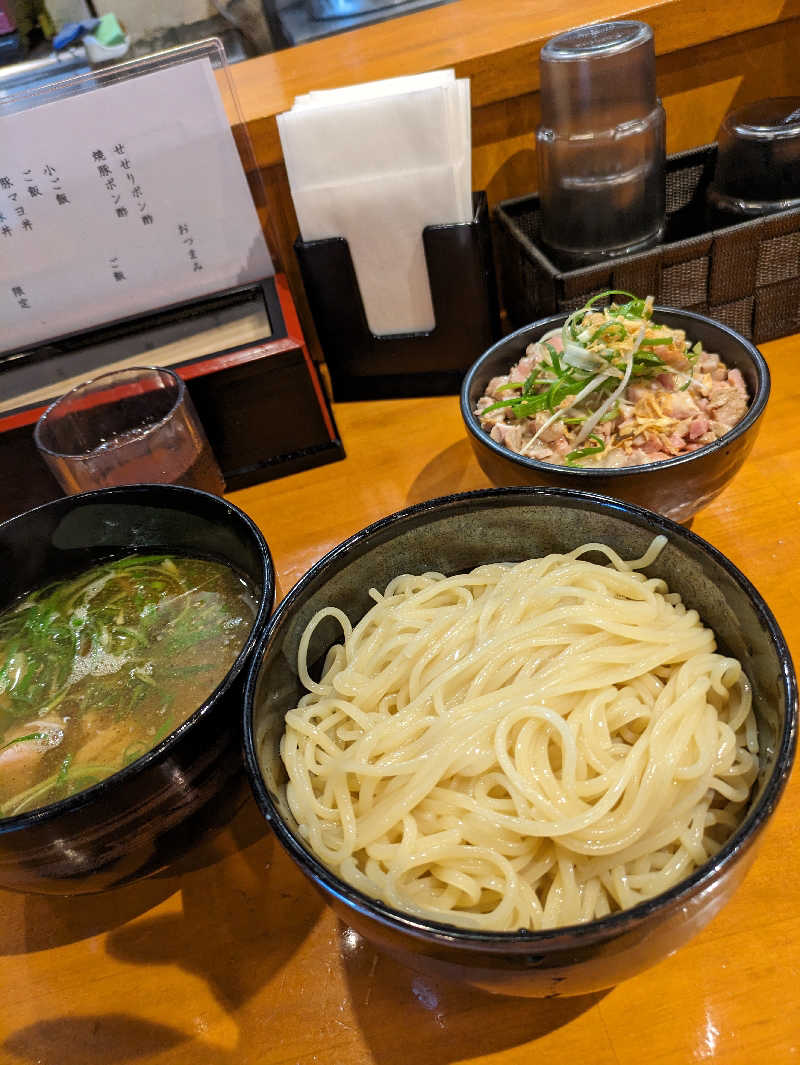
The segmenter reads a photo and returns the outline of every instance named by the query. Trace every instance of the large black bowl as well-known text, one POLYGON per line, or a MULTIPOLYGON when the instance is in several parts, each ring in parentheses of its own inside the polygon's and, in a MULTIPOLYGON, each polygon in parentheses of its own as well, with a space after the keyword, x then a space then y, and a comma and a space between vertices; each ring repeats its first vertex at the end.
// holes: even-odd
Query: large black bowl
MULTIPOLYGON (((573 491, 524 488, 492 490, 434 500, 382 520, 350 538, 318 562, 297 584, 272 617, 252 665, 245 696, 245 761, 256 801, 288 852, 348 925, 410 965, 460 979, 491 991, 532 996, 582 993, 613 985, 676 950, 709 921, 738 886, 754 857, 754 845, 775 808, 790 770, 796 743, 797 697, 793 666, 783 638, 769 609, 747 579, 713 547, 677 524, 636 507, 573 491), (451 575, 490 561, 517 560, 565 551, 592 540, 610 544, 624 557, 640 557, 656 534, 665 533, 669 542, 646 573, 663 578, 717 633, 719 646, 740 659, 752 682, 762 755, 761 769, 746 819, 716 856, 669 891, 631 909, 586 924, 537 933, 525 931, 489 934, 426 921, 397 911, 344 883, 310 852, 285 801, 286 775, 278 753, 286 713, 302 695, 296 669, 298 642, 307 623, 320 607, 333 604, 356 622, 373 604, 369 588, 383 589, 395 574, 435 570, 451 575)), ((309 650, 308 661, 317 662, 341 631, 331 619, 318 625, 309 650)))
POLYGON ((519 455, 491 439, 473 411, 491 379, 506 372, 523 356, 527 345, 565 322, 567 314, 557 315, 525 326, 492 345, 469 369, 461 389, 461 414, 478 462, 493 484, 500 486, 533 485, 564 487, 599 493, 639 504, 680 522, 688 522, 693 515, 713 500, 735 475, 754 445, 770 392, 770 375, 766 362, 756 346, 732 329, 699 313, 656 306, 652 318, 672 329, 683 329, 691 343, 701 342, 706 351, 717 353, 729 368, 740 369, 752 400, 743 419, 717 441, 688 454, 644 465, 613 469, 564 467, 519 455))
POLYGON ((274 604, 274 573, 268 546, 255 524, 242 512, 221 498, 196 490, 166 485, 140 485, 108 489, 62 498, 0 524, 0 569, 4 575, 0 609, 37 586, 130 551, 180 553, 215 559, 233 566, 251 581, 258 595, 258 611, 247 641, 229 672, 201 706, 152 750, 111 777, 67 799, 16 816, 0 819, 0 885, 14 890, 56 894, 96 892, 149 875, 180 857, 207 833, 225 824, 248 794, 241 758, 241 700, 246 665, 274 604))

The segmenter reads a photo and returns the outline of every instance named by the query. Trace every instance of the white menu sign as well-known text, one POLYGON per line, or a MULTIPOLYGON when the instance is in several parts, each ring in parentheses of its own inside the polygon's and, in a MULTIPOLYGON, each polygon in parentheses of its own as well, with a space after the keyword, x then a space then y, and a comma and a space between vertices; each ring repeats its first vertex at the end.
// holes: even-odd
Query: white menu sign
POLYGON ((130 79, 0 118, 0 352, 11 351, 65 334, 263 278, 274 271, 209 61, 202 59, 130 79))

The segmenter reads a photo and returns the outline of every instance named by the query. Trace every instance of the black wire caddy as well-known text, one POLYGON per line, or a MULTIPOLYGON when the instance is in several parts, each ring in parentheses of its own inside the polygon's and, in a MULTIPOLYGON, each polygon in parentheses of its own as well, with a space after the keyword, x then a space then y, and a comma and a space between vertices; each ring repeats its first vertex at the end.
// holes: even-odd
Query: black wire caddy
POLYGON ((494 234, 500 289, 510 325, 515 328, 550 315, 577 309, 598 292, 613 289, 654 296, 657 304, 705 313, 759 344, 800 330, 800 207, 749 219, 737 218, 709 208, 706 194, 714 176, 718 145, 710 144, 666 157, 666 227, 662 241, 642 251, 576 268, 561 263, 543 243, 540 200, 535 194, 499 202, 494 212, 494 234))

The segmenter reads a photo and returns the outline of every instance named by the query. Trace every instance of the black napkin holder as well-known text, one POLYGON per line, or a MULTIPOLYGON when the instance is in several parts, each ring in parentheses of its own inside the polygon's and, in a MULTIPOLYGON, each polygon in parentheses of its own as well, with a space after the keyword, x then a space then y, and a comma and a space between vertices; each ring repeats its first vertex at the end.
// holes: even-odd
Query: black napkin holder
POLYGON ((430 332, 376 336, 369 329, 347 239, 339 237, 307 242, 297 239, 294 246, 307 296, 337 401, 456 394, 464 374, 472 364, 499 335, 499 321, 486 194, 481 191, 473 194, 474 217, 467 223, 428 226, 422 231, 436 325, 430 332))

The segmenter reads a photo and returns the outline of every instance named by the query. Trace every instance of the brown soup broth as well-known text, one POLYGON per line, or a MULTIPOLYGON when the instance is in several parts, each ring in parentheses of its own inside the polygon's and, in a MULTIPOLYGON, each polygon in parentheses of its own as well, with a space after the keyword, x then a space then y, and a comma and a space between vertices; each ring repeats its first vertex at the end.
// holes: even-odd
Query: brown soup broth
POLYGON ((92 785, 141 757, 189 717, 224 678, 247 640, 258 608, 254 591, 238 573, 220 562, 172 555, 133 555, 94 567, 72 578, 53 583, 28 595, 0 614, 0 817, 8 817, 60 800, 92 785))

